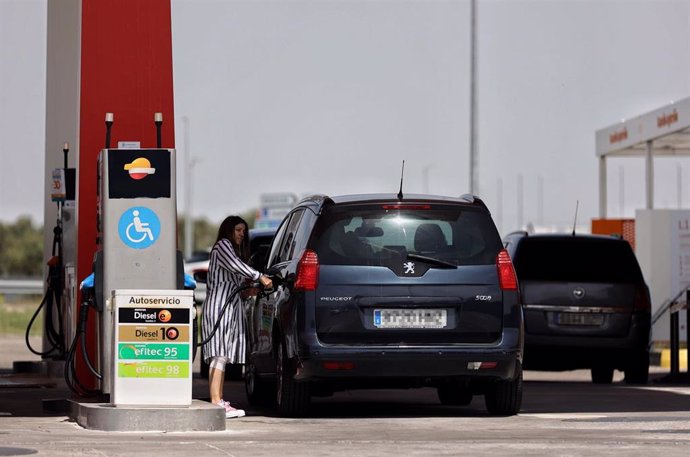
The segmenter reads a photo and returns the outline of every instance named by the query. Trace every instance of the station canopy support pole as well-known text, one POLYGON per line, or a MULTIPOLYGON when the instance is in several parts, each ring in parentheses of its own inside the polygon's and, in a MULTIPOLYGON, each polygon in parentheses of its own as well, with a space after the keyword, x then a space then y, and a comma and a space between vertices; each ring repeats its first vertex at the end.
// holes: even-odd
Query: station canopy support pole
POLYGON ((646 144, 646 157, 645 170, 646 174, 645 178, 646 192, 646 209, 653 209, 654 172, 653 161, 653 141, 649 140, 646 144))
POLYGON ((607 169, 606 156, 602 154, 599 158, 599 218, 604 220, 607 216, 607 169))

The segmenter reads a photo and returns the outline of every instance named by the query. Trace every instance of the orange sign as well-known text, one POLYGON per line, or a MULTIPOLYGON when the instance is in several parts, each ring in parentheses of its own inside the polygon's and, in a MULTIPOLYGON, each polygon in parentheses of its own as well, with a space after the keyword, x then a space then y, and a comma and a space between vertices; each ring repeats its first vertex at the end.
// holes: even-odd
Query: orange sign
POLYGON ((624 141, 628 139, 628 133, 627 128, 623 128, 622 130, 614 132, 609 135, 609 140, 611 144, 624 141))
POLYGON ((663 115, 657 117, 657 126, 660 128, 665 126, 669 126, 674 123, 678 122, 678 114, 676 110, 675 109, 669 114, 661 114, 663 115))

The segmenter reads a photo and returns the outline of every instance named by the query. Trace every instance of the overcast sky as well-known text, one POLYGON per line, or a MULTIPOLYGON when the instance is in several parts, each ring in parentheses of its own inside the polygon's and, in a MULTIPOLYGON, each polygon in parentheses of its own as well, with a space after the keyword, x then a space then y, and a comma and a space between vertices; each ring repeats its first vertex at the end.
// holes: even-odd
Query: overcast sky
MULTIPOLYGON (((401 160, 405 159, 405 191, 457 195, 469 191, 470 0, 426 1, 234 1, 172 0, 176 139, 178 151, 178 210, 184 213, 182 161, 185 143, 193 159, 193 215, 218 222, 226 215, 257 207, 261 192, 344 194, 370 192, 398 192, 401 160), (188 118, 190 135, 186 142, 183 119, 188 118)), ((592 0, 566 1, 478 0, 478 106, 479 196, 485 199, 503 233, 519 228, 518 181, 522 176, 524 193, 522 221, 564 228, 572 225, 576 200, 580 200, 580 224, 588 228, 590 219, 598 216, 598 164, 593 143, 596 130, 690 96, 690 1, 641 0, 637 1, 592 0)), ((0 220, 11 221, 23 213, 42 223, 45 107, 46 0, 0 0, 0 220)), ((633 217, 635 209, 645 207, 643 158, 609 160, 609 217, 633 217)), ((678 204, 676 180, 679 165, 686 181, 690 175, 690 159, 655 159, 655 207, 675 208, 678 204)), ((682 204, 690 208, 690 185, 686 182, 682 204)))

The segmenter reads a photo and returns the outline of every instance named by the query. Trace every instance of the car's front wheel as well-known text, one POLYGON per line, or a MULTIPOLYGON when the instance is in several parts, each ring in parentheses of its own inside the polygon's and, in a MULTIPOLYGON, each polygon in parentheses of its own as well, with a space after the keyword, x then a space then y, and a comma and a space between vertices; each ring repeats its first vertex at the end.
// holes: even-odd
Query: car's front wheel
POLYGON ((302 416, 307 412, 310 401, 309 384, 302 382, 298 382, 293 379, 296 372, 296 365, 294 360, 288 359, 284 342, 280 341, 276 353, 276 403, 279 413, 283 416, 293 417, 302 416))
POLYGON ((488 412, 493 415, 504 416, 516 415, 520 410, 522 399, 522 381, 523 383, 522 368, 520 362, 516 362, 516 369, 515 377, 511 380, 494 382, 488 386, 485 395, 485 402, 488 412))

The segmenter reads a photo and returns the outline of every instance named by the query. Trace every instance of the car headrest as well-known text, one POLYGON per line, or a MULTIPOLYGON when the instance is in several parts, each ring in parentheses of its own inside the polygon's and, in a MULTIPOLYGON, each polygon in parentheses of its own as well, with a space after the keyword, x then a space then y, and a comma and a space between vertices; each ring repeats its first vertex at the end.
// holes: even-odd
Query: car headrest
POLYGON ((428 251, 426 252, 438 251, 447 248, 445 237, 439 225, 432 223, 424 223, 419 225, 415 233, 414 245, 416 251, 421 252, 428 251))

